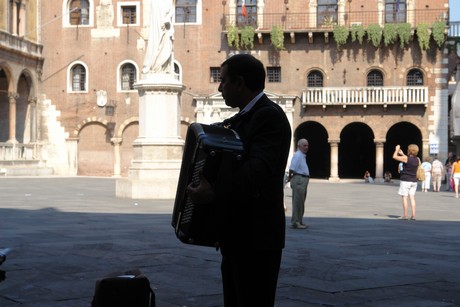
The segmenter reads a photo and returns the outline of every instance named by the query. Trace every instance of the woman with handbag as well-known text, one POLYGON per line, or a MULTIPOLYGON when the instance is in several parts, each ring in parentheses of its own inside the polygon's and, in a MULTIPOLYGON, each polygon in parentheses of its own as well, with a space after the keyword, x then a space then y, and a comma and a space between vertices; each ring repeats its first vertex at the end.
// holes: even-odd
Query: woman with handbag
POLYGON ((407 155, 404 154, 399 145, 396 146, 393 156, 395 160, 403 163, 402 171, 401 169, 400 174, 400 185, 399 189, 398 194, 402 196, 403 214, 401 219, 406 220, 408 219, 408 198, 410 199, 411 209, 412 214, 410 219, 415 221, 416 217, 416 208, 415 193, 417 189, 417 170, 419 166, 420 162, 417 156, 419 149, 416 144, 410 144, 407 151, 407 155))

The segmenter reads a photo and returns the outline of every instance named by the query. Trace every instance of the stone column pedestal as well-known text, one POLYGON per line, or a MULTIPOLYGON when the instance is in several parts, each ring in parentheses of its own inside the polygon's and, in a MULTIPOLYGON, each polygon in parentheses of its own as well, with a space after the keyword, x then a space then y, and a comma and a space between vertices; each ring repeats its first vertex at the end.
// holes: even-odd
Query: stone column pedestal
POLYGON ((170 74, 156 74, 148 76, 136 85, 140 95, 139 106, 139 135, 133 144, 133 158, 128 174, 128 178, 116 180, 116 197, 139 199, 174 199, 180 171, 184 142, 180 135, 180 95, 185 87, 170 74))

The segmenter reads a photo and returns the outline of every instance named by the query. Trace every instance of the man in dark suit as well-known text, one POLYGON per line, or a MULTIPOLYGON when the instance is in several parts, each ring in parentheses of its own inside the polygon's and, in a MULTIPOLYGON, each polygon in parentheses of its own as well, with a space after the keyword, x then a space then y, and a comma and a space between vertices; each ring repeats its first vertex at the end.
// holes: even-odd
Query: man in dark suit
POLYGON ((263 93, 266 75, 263 64, 251 55, 239 54, 229 58, 221 66, 221 81, 219 89, 227 105, 234 108, 239 108, 240 112, 232 118, 224 121, 224 125, 236 131, 243 142, 245 154, 241 162, 226 169, 222 176, 226 181, 225 186, 213 188, 204 177, 198 187, 189 186, 188 191, 190 196, 194 201, 204 203, 215 202, 220 208, 221 213, 220 220, 219 241, 222 257, 221 269, 223 284, 225 306, 254 306, 263 307, 274 306, 277 281, 285 239, 284 186, 283 181, 291 140, 291 132, 290 125, 282 109, 263 93))

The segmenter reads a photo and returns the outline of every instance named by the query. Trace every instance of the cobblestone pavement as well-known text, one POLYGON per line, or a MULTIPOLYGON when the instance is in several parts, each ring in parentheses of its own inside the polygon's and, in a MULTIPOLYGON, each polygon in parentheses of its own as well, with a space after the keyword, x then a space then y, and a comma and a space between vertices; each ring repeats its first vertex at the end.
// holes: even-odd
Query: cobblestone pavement
MULTIPOLYGON (((158 307, 187 306, 223 306, 220 276, 220 254, 211 248, 186 245, 177 240, 170 224, 173 200, 141 200, 115 198, 115 178, 18 178, 6 177, 0 179, 0 247, 14 248, 0 268, 5 272, 5 280, 0 283, 0 306, 53 307, 90 306, 96 280, 111 272, 139 268, 147 275, 156 294, 156 302, 158 307)), ((317 306, 460 306, 460 201, 450 192, 417 192, 417 221, 398 220, 401 213, 401 201, 397 193, 397 184, 366 184, 359 182, 330 183, 326 181, 311 180, 308 193, 305 221, 311 227, 306 230, 288 229, 278 287, 276 307, 317 306)), ((287 222, 289 226, 291 204, 290 189, 286 187, 287 222)))

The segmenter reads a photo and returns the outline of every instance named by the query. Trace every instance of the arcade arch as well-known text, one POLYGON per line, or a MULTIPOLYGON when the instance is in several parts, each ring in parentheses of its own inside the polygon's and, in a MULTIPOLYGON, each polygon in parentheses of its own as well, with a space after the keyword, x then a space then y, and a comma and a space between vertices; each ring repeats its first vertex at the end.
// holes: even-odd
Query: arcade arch
POLYGON ((362 178, 365 171, 368 170, 374 178, 376 171, 376 151, 374 141, 374 134, 371 128, 367 124, 356 122, 346 125, 340 134, 339 155, 339 178, 362 178))
POLYGON ((304 138, 308 140, 310 144, 307 156, 310 173, 312 177, 317 178, 328 179, 331 172, 330 167, 330 147, 328 143, 328 132, 319 122, 307 121, 298 126, 293 134, 294 138, 294 148, 296 151, 296 144, 299 139, 304 138))
POLYGON ((418 156, 422 161, 423 155, 423 141, 422 134, 420 130, 417 126, 412 123, 408 122, 401 122, 395 124, 389 128, 386 137, 386 141, 384 147, 384 167, 385 171, 390 171, 394 178, 399 178, 399 173, 397 172, 398 162, 392 159, 393 151, 394 153, 395 146, 399 144, 404 152, 406 153, 409 144, 416 144, 419 148, 419 152, 418 156))
POLYGON ((399 178, 397 171, 397 162, 392 157, 395 146, 399 143, 404 149, 410 144, 416 144, 420 147, 419 157, 422 158, 424 145, 423 140, 423 132, 412 122, 389 122, 385 125, 374 127, 362 122, 354 122, 346 123, 342 129, 336 132, 337 123, 321 123, 313 121, 309 121, 299 124, 293 134, 294 147, 299 138, 306 138, 311 144, 307 155, 311 178, 328 179, 333 182, 342 179, 362 179, 364 173, 367 169, 379 181, 383 181, 383 175, 385 171, 391 171, 393 178, 399 178))
POLYGON ((86 121, 80 128, 78 132, 78 147, 77 151, 78 163, 78 168, 77 175, 100 176, 107 176, 107 170, 113 169, 114 161, 114 156, 111 141, 111 135, 112 133, 107 122, 102 120, 86 121))

